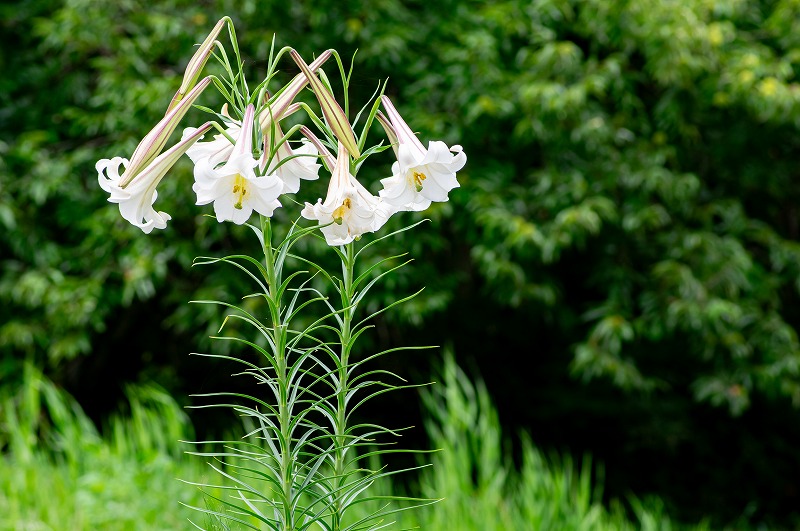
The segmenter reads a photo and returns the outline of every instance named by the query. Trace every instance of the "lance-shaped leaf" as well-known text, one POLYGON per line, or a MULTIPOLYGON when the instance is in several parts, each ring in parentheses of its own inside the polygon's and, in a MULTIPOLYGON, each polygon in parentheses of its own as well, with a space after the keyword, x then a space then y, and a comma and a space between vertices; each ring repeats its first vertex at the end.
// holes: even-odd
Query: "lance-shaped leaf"
MULTIPOLYGON (((273 97, 264 110, 259 113, 259 120, 262 131, 268 131, 272 120, 280 120, 289 114, 289 110, 293 101, 309 81, 306 74, 302 73, 295 76, 292 81, 273 97)), ((312 71, 318 70, 332 55, 330 50, 326 50, 315 60, 307 67, 312 71)))
POLYGON ((348 151, 352 157, 357 158, 361 156, 358 147, 352 128, 343 110, 330 92, 295 50, 291 50, 290 55, 305 75, 311 86, 321 107, 324 116, 336 137, 348 151))
POLYGON ((171 111, 195 85, 200 76, 201 72, 213 50, 215 41, 225 23, 226 17, 219 20, 213 29, 200 46, 187 65, 181 85, 168 106, 167 112, 171 111))
POLYGON ((126 187, 132 180, 160 154, 170 136, 180 121, 197 98, 211 82, 211 77, 206 77, 191 90, 184 98, 179 101, 177 106, 166 114, 164 118, 149 132, 139 144, 131 157, 130 162, 120 184, 122 188, 126 187))

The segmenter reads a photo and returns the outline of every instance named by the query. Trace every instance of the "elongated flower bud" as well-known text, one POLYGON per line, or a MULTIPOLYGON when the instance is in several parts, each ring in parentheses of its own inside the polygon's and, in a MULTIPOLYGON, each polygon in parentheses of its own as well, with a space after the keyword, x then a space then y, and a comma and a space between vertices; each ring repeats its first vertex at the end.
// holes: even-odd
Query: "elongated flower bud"
POLYGON ((213 29, 200 46, 188 63, 181 85, 169 105, 167 111, 168 112, 177 106, 187 93, 190 90, 194 87, 205 65, 213 50, 215 41, 226 21, 226 17, 219 20, 213 29))
POLYGON ((299 54, 295 50, 291 50, 290 54, 292 58, 300 68, 307 78, 312 88, 321 107, 324 116, 336 137, 354 158, 358 158, 360 154, 353 130, 343 110, 330 92, 321 81, 312 71, 299 54))
MULTIPOLYGON (((273 96, 272 101, 259 115, 259 120, 262 131, 268 131, 272 120, 280 120, 288 115, 293 101, 309 81, 307 77, 304 73, 300 73, 287 85, 277 94, 273 96)), ((330 50, 326 50, 314 61, 308 66, 311 71, 317 71, 332 55, 330 50)))
POLYGON ((161 153, 168 139, 190 107, 203 91, 211 82, 211 77, 206 77, 191 90, 184 98, 179 101, 177 106, 166 114, 164 118, 147 134, 134 151, 127 169, 120 184, 123 189, 146 167, 161 153))

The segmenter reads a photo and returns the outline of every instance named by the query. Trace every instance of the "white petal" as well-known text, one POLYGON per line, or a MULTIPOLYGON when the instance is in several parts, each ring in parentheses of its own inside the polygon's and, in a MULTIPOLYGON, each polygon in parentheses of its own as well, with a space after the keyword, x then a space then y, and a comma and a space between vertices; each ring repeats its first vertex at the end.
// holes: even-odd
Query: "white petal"
POLYGON ((463 152, 463 148, 459 145, 455 145, 450 148, 450 151, 456 154, 450 164, 450 171, 454 172, 458 172, 463 168, 467 161, 466 154, 463 152))
POLYGON ((234 212, 236 210, 232 201, 220 200, 222 199, 218 198, 214 201, 213 205, 216 217, 218 222, 229 221, 233 220, 234 212))
POLYGON ((423 161, 426 159, 427 152, 425 151, 420 152, 402 143, 398 148, 398 157, 399 169, 398 173, 404 174, 412 168, 424 163, 423 161))
POLYGON ((124 169, 127 169, 128 161, 127 159, 120 157, 115 157, 111 159, 102 159, 97 162, 95 167, 98 172, 98 180, 99 184, 104 191, 111 193, 112 187, 117 185, 121 178, 119 170, 119 166, 122 165, 124 169))
POLYGON ((259 195, 254 195, 251 199, 250 197, 248 204, 252 206, 252 209, 258 213, 267 217, 271 217, 273 214, 275 209, 282 206, 280 202, 276 199, 271 201, 267 201, 259 195))
POLYGON ((242 203, 242 208, 240 209, 233 208, 233 212, 231 220, 234 223, 240 225, 244 223, 251 217, 253 210, 252 205, 245 202, 242 203))
POLYGON ((301 214, 302 217, 309 220, 319 220, 319 217, 315 207, 317 205, 321 204, 321 199, 319 199, 316 205, 312 205, 311 203, 306 202, 301 214))
POLYGON ((300 186, 300 180, 314 180, 318 179, 318 172, 322 165, 316 162, 318 153, 316 148, 311 143, 304 143, 303 145, 294 150, 293 154, 298 156, 286 162, 278 168, 277 173, 285 184, 283 193, 298 193, 300 186))

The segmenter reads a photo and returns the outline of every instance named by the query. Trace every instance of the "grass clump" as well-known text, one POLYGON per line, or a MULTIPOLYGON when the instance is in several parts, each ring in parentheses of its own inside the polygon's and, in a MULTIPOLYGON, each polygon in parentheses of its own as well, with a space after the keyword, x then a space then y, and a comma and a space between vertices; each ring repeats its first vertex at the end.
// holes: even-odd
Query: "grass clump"
POLYGON ((591 459, 586 456, 578 468, 569 455, 546 458, 524 434, 521 438, 521 466, 515 466, 504 443, 503 435, 497 412, 482 382, 473 383, 457 365, 451 356, 447 356, 439 376, 440 382, 430 387, 423 397, 428 415, 426 427, 433 448, 439 449, 432 459, 433 466, 421 472, 420 487, 422 497, 443 497, 439 503, 402 514, 401 528, 417 527, 427 530, 501 531, 548 530, 632 530, 661 531, 687 529, 700 531, 710 529, 706 523, 691 526, 681 525, 671 520, 664 510, 664 504, 657 498, 631 499, 628 510, 619 502, 614 502, 609 510, 601 502, 601 486, 593 483, 591 459))
MULTIPOLYGON (((191 426, 184 412, 164 390, 152 385, 128 387, 129 414, 112 417, 101 434, 69 395, 58 389, 31 366, 26 367, 23 386, 0 395, 0 530, 161 530, 190 528, 189 519, 197 514, 185 505, 221 507, 207 495, 223 499, 230 494, 221 490, 205 493, 175 479, 202 482, 215 473, 202 460, 184 455, 179 441, 191 438, 191 426)), ((522 437, 521 465, 516 467, 504 448, 502 430, 488 392, 480 382, 473 384, 449 356, 441 370, 440 381, 422 396, 428 413, 426 428, 435 452, 432 466, 421 470, 416 496, 442 499, 437 503, 398 513, 389 529, 418 528, 431 531, 484 531, 570 529, 646 530, 709 529, 708 525, 684 526, 670 520, 659 499, 631 500, 626 511, 620 502, 608 508, 601 504, 599 487, 593 484, 589 458, 577 466, 569 456, 546 458, 529 439, 522 437)), ((384 479, 378 489, 388 495, 403 490, 384 479)), ((366 516, 377 502, 359 506, 366 516)), ((219 527, 216 522, 207 522, 209 528, 219 527)))
POLYGON ((70 396, 57 388, 32 366, 27 365, 22 387, 14 390, 8 389, 0 396, 0 507, 0 530, 119 530, 184 529, 189 511, 178 503, 202 502, 203 495, 176 480, 177 476, 202 477, 206 472, 204 463, 183 457, 178 441, 191 435, 191 426, 185 414, 168 393, 155 385, 131 386, 127 391, 130 414, 112 417, 102 435, 70 396))

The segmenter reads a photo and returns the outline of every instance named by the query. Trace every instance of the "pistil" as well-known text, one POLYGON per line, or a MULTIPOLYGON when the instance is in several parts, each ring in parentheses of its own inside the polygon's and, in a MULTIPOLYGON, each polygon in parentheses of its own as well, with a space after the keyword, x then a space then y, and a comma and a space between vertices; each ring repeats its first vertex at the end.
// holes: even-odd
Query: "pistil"
POLYGON ((427 177, 423 172, 414 171, 411 179, 414 186, 417 192, 421 191, 423 186, 422 183, 427 177))
POLYGON ((332 215, 334 222, 338 225, 342 225, 344 215, 351 209, 352 203, 350 198, 345 198, 341 206, 334 210, 332 215))

